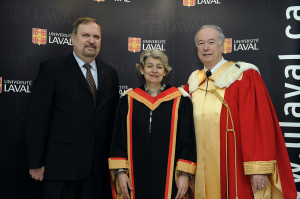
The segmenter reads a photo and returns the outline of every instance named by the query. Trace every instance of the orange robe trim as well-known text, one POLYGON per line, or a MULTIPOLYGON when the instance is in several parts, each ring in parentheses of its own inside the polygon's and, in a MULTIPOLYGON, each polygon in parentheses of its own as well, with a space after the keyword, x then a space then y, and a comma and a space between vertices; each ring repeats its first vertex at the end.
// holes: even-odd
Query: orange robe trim
POLYGON ((133 102, 133 98, 129 97, 128 98, 128 110, 129 108, 127 119, 127 146, 130 146, 128 147, 127 148, 128 152, 129 170, 129 178, 131 182, 133 190, 129 191, 131 192, 131 199, 135 199, 135 192, 134 179, 133 166, 133 162, 132 157, 133 159, 132 148, 132 118, 133 102))
POLYGON ((175 99, 174 100, 172 114, 171 128, 170 137, 169 152, 167 170, 166 182, 165 195, 165 199, 170 199, 171 197, 172 189, 173 175, 174 167, 174 163, 176 143, 177 122, 178 120, 178 111, 180 99, 180 97, 175 99))
POLYGON ((177 169, 175 169, 181 171, 192 174, 194 175, 196 172, 196 165, 197 165, 196 163, 181 159, 180 158, 177 162, 177 169))
POLYGON ((121 199, 125 198, 120 194, 121 193, 119 189, 118 181, 116 181, 114 174, 114 169, 124 168, 128 169, 129 167, 128 162, 126 158, 118 158, 114 157, 116 158, 110 158, 108 159, 109 167, 111 175, 110 177, 111 183, 112 193, 113 199, 121 199), (115 193, 120 193, 118 194, 118 195, 115 193), (116 182, 115 184, 113 183, 116 182))
POLYGON ((171 100, 178 97, 182 95, 180 91, 176 88, 175 87, 171 87, 171 88, 161 93, 155 97, 152 97, 140 88, 137 88, 128 92, 127 95, 146 105, 147 107, 153 111, 154 110, 159 106, 162 102, 171 100))

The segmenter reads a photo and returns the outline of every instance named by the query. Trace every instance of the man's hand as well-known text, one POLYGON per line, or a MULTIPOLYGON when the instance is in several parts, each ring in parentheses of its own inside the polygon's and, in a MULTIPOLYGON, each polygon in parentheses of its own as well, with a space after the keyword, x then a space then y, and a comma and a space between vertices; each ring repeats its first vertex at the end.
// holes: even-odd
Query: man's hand
POLYGON ((178 199, 183 198, 183 197, 186 193, 188 189, 189 179, 189 174, 184 172, 181 172, 183 173, 179 175, 176 183, 178 190, 177 194, 175 198, 176 199, 178 199))
POLYGON ((45 168, 43 165, 41 168, 35 169, 29 169, 29 173, 33 179, 37 180, 38 181, 43 181, 44 177, 44 174, 45 168))
POLYGON ((251 175, 251 181, 253 185, 253 194, 255 194, 257 190, 264 189, 267 185, 267 179, 268 181, 267 175, 261 174, 254 174, 256 175, 251 175))
POLYGON ((125 172, 122 171, 117 173, 117 179, 119 184, 119 188, 122 194, 124 195, 125 199, 130 199, 130 194, 129 196, 128 187, 131 190, 133 190, 131 183, 128 176, 125 172))

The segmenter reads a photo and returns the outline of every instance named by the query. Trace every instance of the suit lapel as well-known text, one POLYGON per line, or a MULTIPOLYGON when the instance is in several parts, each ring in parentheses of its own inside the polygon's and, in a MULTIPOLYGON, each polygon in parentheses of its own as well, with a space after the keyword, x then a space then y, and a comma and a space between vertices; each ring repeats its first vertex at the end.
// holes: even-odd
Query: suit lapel
POLYGON ((79 81, 88 92, 90 92, 90 89, 82 72, 73 54, 72 54, 68 56, 68 67, 67 67, 71 74, 78 80, 79 80, 79 81))
POLYGON ((105 73, 105 69, 104 65, 101 61, 96 59, 97 70, 98 82, 98 96, 100 92, 102 87, 105 73))

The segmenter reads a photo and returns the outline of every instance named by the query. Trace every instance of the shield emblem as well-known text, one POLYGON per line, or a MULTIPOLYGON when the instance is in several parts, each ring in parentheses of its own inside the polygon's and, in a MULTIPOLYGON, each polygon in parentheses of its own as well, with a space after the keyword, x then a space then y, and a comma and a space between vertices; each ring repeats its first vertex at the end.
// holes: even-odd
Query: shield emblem
POLYGON ((223 53, 227 54, 225 53, 231 53, 232 51, 232 38, 226 38, 224 42, 224 47, 223 45, 224 49, 223 47, 223 53))
POLYGON ((40 44, 45 45, 47 41, 47 31, 48 30, 44 29, 33 28, 32 31, 32 42, 35 44, 42 45, 40 44))
POLYGON ((128 51, 131 52, 140 52, 141 50, 141 38, 129 37, 128 40, 128 51))
POLYGON ((183 6, 192 7, 190 6, 195 6, 195 0, 183 0, 183 6))

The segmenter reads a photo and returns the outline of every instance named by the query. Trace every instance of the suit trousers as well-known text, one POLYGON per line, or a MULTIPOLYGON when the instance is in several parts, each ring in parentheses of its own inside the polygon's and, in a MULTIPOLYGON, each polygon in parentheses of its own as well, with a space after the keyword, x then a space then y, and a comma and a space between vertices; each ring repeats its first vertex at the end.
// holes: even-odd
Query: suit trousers
POLYGON ((105 181, 109 183, 102 184, 103 180, 91 174, 86 178, 81 180, 62 181, 48 180, 44 180, 44 199, 112 199, 112 195, 110 186, 109 181, 105 181))

